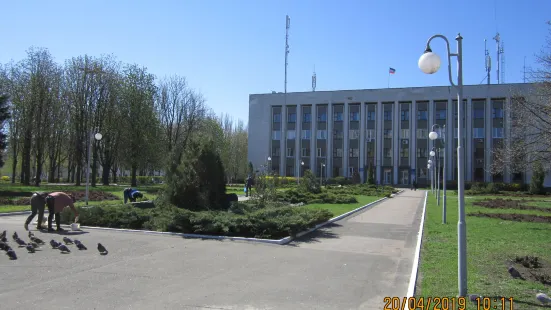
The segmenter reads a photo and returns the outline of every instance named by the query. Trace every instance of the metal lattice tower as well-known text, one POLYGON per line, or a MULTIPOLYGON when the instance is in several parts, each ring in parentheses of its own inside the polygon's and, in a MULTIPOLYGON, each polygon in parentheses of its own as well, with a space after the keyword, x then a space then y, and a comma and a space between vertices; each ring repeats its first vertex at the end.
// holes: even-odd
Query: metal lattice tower
POLYGON ((288 42, 290 25, 290 18, 287 14, 286 19, 286 30, 285 49, 285 76, 284 89, 285 95, 287 92, 287 72, 288 62, 289 46, 288 42))
POLYGON ((312 77, 312 91, 315 92, 316 86, 316 75, 315 68, 314 66, 314 71, 312 77))
POLYGON ((487 75, 487 83, 488 85, 491 84, 491 78, 490 80, 491 72, 491 57, 487 48, 487 41, 485 38, 484 42, 485 44, 485 68, 487 75))

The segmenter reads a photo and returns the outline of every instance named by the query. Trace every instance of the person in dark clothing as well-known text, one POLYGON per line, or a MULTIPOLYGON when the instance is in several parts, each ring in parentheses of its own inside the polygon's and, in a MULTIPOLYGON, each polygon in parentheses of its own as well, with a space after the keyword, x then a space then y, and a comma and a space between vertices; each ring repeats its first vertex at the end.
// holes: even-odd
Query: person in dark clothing
POLYGON ((417 182, 414 180, 412 184, 413 190, 416 191, 417 187, 417 182))
POLYGON ((54 192, 49 194, 46 198, 46 203, 48 207, 49 212, 48 221, 48 231, 53 231, 52 222, 55 216, 57 231, 61 232, 65 230, 61 228, 61 212, 67 207, 71 208, 75 216, 75 222, 79 221, 78 220, 79 215, 74 205, 76 200, 74 196, 63 192, 54 192))
POLYGON ((43 192, 35 192, 32 196, 30 200, 31 208, 31 213, 26 220, 24 226, 25 230, 29 231, 28 226, 36 215, 38 214, 38 221, 37 228, 38 230, 42 229, 42 225, 46 203, 46 198, 48 194, 43 192))
POLYGON ((137 197, 138 198, 142 198, 143 196, 143 194, 139 191, 135 189, 130 188, 126 188, 123 193, 124 193, 124 203, 126 204, 128 200, 131 202, 136 202, 137 197))
POLYGON ((253 181, 252 176, 251 178, 250 174, 246 180, 246 197, 248 197, 252 187, 253 181))

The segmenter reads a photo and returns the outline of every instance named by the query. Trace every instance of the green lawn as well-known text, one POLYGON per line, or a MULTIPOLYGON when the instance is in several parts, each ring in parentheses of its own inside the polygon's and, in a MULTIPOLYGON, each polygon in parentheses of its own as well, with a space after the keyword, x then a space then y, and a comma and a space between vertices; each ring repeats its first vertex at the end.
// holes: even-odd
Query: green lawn
POLYGON ((303 207, 313 209, 326 209, 332 212, 334 216, 338 216, 347 212, 351 211, 367 204, 382 198, 383 197, 367 196, 358 195, 354 197, 356 197, 359 203, 347 204, 310 204, 303 207))
MULTIPOLYGON (((512 279, 506 270, 515 256, 536 256, 543 262, 545 270, 551 271, 551 224, 507 221, 498 219, 467 216, 468 293, 486 296, 495 296, 514 297, 514 309, 533 309, 539 306, 535 297, 539 290, 548 294, 551 288, 540 283, 529 279, 525 281, 512 279)), ((425 297, 454 297, 458 294, 457 263, 457 196, 448 190, 448 209, 447 224, 442 224, 441 206, 437 206, 435 197, 429 192, 426 210, 422 251, 421 252, 419 275, 417 285, 417 295, 425 297)), ((511 198, 513 197, 469 196, 465 200, 467 214, 479 212, 490 213, 503 213, 534 214, 551 216, 549 212, 533 210, 495 209, 473 206, 473 202, 485 198, 511 198)), ((524 198, 530 200, 540 201, 528 204, 543 207, 545 203, 543 198, 524 198)), ((466 309, 476 309, 475 305, 466 309)))

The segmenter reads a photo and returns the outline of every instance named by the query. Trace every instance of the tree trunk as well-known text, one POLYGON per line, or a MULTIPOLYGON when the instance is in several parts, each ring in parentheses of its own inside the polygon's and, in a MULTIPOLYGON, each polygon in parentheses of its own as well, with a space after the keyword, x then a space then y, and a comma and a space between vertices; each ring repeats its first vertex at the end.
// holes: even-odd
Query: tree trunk
POLYGON ((23 185, 25 185, 30 186, 31 176, 31 157, 32 135, 32 131, 29 129, 27 129, 24 140, 23 144, 23 148, 22 173, 21 180, 23 185))
POLYGON ((102 184, 106 186, 110 185, 109 184, 109 179, 110 169, 109 165, 105 164, 103 165, 102 166, 102 184))
POLYGON ((137 165, 133 164, 131 170, 131 187, 136 187, 137 185, 137 169, 138 171, 137 165))
POLYGON ((94 146, 93 151, 92 161, 91 170, 91 185, 92 187, 96 187, 97 169, 97 156, 98 158, 97 151, 97 150, 94 146))
POLYGON ((112 175, 112 179, 113 183, 117 184, 117 165, 115 164, 113 164, 111 168, 112 175))
POLYGON ((17 155, 18 155, 16 150, 14 150, 13 153, 13 161, 12 172, 12 176, 11 183, 14 184, 15 182, 16 174, 17 162, 18 164, 17 155))
POLYGON ((50 160, 49 171, 48 178, 48 182, 50 183, 54 183, 55 181, 56 174, 57 168, 56 163, 56 159, 52 160, 50 160))
POLYGON ((75 183, 76 186, 80 186, 81 184, 81 179, 82 171, 81 164, 77 164, 76 170, 76 174, 74 175, 75 183))
MULTIPOLYGON (((40 186, 42 172, 43 164, 42 159, 43 155, 41 150, 39 150, 37 155, 36 158, 36 173, 35 186, 40 186)), ((40 144, 37 148, 41 148, 40 144)))

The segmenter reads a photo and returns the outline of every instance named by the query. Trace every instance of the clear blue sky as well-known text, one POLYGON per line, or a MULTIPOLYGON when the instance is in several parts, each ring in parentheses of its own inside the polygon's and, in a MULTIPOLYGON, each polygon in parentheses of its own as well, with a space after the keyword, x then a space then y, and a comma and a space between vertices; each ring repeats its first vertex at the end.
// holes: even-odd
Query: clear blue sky
MULTIPOLYGON (((417 61, 431 35, 438 33, 448 36, 455 52, 455 36, 460 31, 464 39, 464 84, 478 84, 484 79, 484 39, 488 39, 488 48, 492 57, 492 82, 495 83, 496 51, 494 36, 498 30, 505 45, 506 73, 505 82, 522 82, 524 57, 528 66, 535 65, 535 55, 544 44, 549 28, 546 21, 551 19, 551 1, 547 0, 473 0, 453 1, 459 5, 451 6, 452 1, 372 0, 356 1, 301 0, 289 1, 247 0, 146 1, 68 0, 46 1, 5 1, 2 5, 0 63, 22 59, 30 46, 47 47, 59 63, 73 56, 87 54, 95 56, 112 53, 121 61, 143 65, 159 77, 174 74, 186 76, 191 86, 204 94, 210 106, 218 113, 224 112, 248 121, 248 94, 283 91, 284 79, 285 14, 291 17, 288 92, 311 90, 311 77, 314 65, 317 73, 317 90, 387 88, 388 68, 397 69, 390 82, 390 87, 448 85, 447 73, 443 70, 434 75, 425 75, 417 68, 417 61)), ((445 52, 445 42, 438 40, 433 43, 433 51, 443 56, 445 52)))

